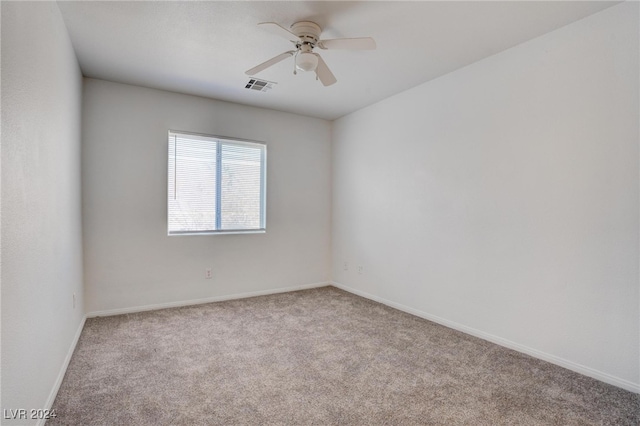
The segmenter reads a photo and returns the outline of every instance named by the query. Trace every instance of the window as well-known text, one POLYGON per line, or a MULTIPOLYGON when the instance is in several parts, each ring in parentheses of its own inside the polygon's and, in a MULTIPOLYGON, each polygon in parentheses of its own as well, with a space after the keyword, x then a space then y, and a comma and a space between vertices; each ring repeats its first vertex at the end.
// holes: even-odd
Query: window
POLYGON ((266 144, 217 137, 169 131, 168 150, 168 235, 252 232, 265 232, 266 144))

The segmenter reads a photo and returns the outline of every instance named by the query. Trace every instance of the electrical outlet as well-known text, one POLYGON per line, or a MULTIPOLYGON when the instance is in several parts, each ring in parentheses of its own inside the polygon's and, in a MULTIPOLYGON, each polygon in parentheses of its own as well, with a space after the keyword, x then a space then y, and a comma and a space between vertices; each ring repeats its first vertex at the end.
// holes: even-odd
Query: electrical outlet
POLYGON ((77 308, 76 307, 76 295, 77 294, 73 293, 73 309, 77 308))
POLYGON ((212 270, 211 268, 207 268, 205 271, 205 278, 208 279, 212 279, 212 270))
POLYGON ((359 265, 357 269, 358 270, 358 274, 363 274, 363 266, 361 265, 359 265))
POLYGON ((348 269, 348 263, 349 262, 345 261, 343 263, 343 271, 348 271, 349 267, 348 269))

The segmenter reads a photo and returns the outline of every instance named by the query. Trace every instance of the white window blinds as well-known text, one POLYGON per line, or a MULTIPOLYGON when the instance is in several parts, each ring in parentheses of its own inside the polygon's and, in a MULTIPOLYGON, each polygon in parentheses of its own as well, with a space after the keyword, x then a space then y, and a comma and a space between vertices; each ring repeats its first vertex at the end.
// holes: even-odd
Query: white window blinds
POLYGON ((170 131, 168 145, 168 235, 202 233, 247 232, 259 232, 265 230, 265 196, 266 148, 264 144, 170 131))

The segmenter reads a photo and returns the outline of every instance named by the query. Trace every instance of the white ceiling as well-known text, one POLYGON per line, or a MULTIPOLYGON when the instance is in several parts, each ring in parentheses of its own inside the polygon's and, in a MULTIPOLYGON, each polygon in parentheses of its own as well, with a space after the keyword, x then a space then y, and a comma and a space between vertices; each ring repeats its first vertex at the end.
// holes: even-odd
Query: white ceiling
POLYGON ((58 1, 84 76, 184 93, 329 119, 334 119, 390 96, 575 21, 618 3, 609 1, 461 2, 294 1, 124 2, 74 2, 58 1), (275 88, 265 93, 244 88, 249 79, 244 71, 292 47, 291 43, 258 27, 257 23, 272 21, 287 27, 298 20, 311 20, 323 27, 322 39, 371 36, 378 42, 376 51, 319 51, 337 78, 336 84, 325 88, 312 73, 293 74, 293 60, 286 60, 260 73, 256 77, 276 82, 275 88))

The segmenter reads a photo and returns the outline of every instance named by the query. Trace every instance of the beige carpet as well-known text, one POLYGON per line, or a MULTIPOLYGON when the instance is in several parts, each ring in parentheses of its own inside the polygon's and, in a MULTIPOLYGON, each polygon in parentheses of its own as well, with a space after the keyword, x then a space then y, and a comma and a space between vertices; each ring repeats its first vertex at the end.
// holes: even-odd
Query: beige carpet
POLYGON ((202 305, 87 320, 79 342, 53 407, 59 416, 47 424, 86 425, 419 425, 541 425, 640 424, 640 396, 580 375, 567 370, 330 287, 318 289, 202 305))

